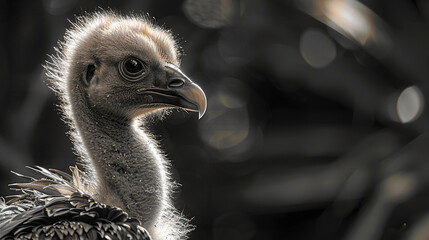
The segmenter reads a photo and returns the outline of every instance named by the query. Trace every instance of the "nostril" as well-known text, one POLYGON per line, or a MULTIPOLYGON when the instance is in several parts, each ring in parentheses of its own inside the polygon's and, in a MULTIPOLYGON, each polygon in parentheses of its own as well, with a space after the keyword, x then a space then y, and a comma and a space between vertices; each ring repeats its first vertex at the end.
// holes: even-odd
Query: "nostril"
POLYGON ((184 80, 176 78, 177 79, 173 79, 169 82, 168 87, 175 88, 182 87, 184 84, 185 83, 184 80))

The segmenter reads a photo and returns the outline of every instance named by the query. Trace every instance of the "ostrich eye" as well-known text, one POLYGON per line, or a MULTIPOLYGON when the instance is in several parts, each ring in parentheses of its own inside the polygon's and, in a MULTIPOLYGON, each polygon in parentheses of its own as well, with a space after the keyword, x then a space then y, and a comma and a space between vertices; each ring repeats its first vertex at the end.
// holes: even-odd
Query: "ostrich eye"
POLYGON ((145 64, 139 59, 134 57, 130 57, 120 63, 119 67, 119 71, 122 77, 130 81, 137 81, 143 78, 146 73, 146 71, 145 64))

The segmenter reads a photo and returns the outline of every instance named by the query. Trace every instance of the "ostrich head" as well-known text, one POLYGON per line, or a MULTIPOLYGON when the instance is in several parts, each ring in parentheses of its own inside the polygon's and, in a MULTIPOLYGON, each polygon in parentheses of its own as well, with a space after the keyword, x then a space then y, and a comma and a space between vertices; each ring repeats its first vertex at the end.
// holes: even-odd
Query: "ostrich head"
POLYGON ((169 32, 154 25, 144 18, 130 17, 124 17, 109 13, 100 13, 88 18, 79 18, 75 28, 67 32, 66 41, 62 45, 61 55, 54 59, 55 71, 52 71, 54 89, 58 90, 64 98, 66 105, 73 101, 74 95, 79 96, 78 100, 93 110, 118 119, 132 119, 159 109, 176 108, 199 112, 201 118, 206 109, 206 98, 203 91, 186 76, 179 68, 179 56, 176 43, 169 32))

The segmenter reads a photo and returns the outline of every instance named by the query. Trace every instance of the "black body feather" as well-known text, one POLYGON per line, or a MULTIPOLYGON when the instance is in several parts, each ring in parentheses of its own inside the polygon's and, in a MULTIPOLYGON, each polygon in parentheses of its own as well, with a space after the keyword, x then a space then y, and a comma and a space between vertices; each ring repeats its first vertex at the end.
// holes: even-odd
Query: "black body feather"
POLYGON ((146 230, 140 226, 140 222, 136 219, 128 217, 127 213, 121 209, 105 205, 97 202, 87 195, 80 192, 76 186, 77 178, 84 178, 76 167, 72 168, 73 176, 58 170, 49 170, 39 167, 33 169, 45 176, 37 180, 32 177, 26 177, 32 182, 26 183, 11 184, 15 187, 19 187, 20 195, 10 196, 10 200, 3 206, 0 215, 0 239, 105 239, 123 239, 150 240, 151 238, 146 230))

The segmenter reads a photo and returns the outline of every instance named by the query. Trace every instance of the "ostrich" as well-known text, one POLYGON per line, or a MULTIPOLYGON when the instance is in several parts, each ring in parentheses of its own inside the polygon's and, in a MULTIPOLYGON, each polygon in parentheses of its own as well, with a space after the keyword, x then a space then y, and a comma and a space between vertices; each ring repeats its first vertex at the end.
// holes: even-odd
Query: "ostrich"
POLYGON ((11 184, 20 193, 10 198, 8 202, 0 201, 0 239, 183 239, 192 228, 186 219, 172 206, 171 197, 174 186, 168 171, 169 163, 157 147, 157 143, 147 131, 147 122, 163 116, 167 110, 177 108, 198 113, 201 119, 206 109, 206 98, 204 92, 179 69, 179 56, 178 47, 170 32, 160 28, 141 16, 123 16, 110 12, 101 12, 90 15, 78 17, 72 28, 66 32, 65 39, 45 66, 50 85, 60 98, 62 113, 71 130, 70 135, 83 170, 73 166, 70 174, 58 170, 39 167, 32 168, 41 178, 17 175, 28 178, 30 182, 11 184))

